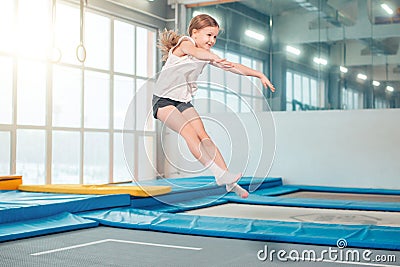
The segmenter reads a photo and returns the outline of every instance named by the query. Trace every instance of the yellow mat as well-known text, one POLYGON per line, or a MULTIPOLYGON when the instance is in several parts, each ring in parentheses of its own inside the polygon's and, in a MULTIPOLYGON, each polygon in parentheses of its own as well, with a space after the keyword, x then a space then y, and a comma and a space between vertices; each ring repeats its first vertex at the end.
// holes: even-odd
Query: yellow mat
POLYGON ((22 176, 12 175, 8 176, 0 176, 0 190, 17 190, 18 186, 22 184, 22 176))
POLYGON ((171 192, 171 186, 123 186, 101 185, 82 185, 60 184, 55 185, 21 185, 17 188, 21 191, 35 192, 54 193, 77 194, 97 194, 101 195, 110 194, 129 194, 133 196, 142 197, 146 197, 160 195, 165 194, 171 192))

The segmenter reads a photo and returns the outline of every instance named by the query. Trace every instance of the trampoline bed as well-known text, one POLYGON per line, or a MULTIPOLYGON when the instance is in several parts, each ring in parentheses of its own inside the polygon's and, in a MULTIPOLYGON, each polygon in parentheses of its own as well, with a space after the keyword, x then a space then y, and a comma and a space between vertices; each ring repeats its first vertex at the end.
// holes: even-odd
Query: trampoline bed
POLYGON ((309 222, 331 224, 362 225, 370 225, 391 226, 400 227, 400 212, 365 211, 332 209, 323 209, 290 207, 274 206, 229 203, 200 209, 187 211, 184 213, 195 215, 217 217, 240 218, 263 220, 275 220, 293 222, 309 222))
MULTIPOLYGON (((2 211, 15 216, 15 220, 0 223, 0 233, 3 241, 64 231, 64 229, 104 226, 151 231, 252 240, 335 246, 338 238, 345 238, 352 247, 400 250, 400 213, 399 190, 380 190, 297 186, 283 185, 281 178, 258 179, 254 184, 255 177, 241 178, 240 185, 249 190, 255 183, 258 189, 252 191, 248 199, 241 199, 233 193, 226 193, 223 187, 213 184, 213 176, 182 179, 168 179, 146 182, 146 186, 172 186, 172 192, 157 196, 143 198, 125 194, 112 196, 85 196, 83 200, 97 206, 89 207, 84 206, 72 207, 68 206, 72 196, 32 193, 28 194, 36 199, 39 195, 47 200, 41 205, 24 208, 32 199, 26 199, 27 192, 16 192, 12 194, 13 204, 17 198, 21 203, 20 208, 10 204, 9 209, 2 211), (372 194, 391 198, 386 202, 375 201, 370 198, 366 201, 362 200, 336 199, 301 197, 291 194, 307 191, 318 192, 317 196, 330 195, 347 197, 351 194, 367 194, 369 198, 372 194), (106 200, 115 197, 117 202, 110 206, 108 201, 99 204, 99 198, 106 200), (32 209, 31 217, 23 219, 18 215, 25 213, 28 209, 32 209), (38 209, 52 212, 44 214, 33 212, 38 209), (69 202, 58 203, 61 196, 69 202), (29 234, 25 230, 27 225, 32 225, 29 234), (58 216, 64 212, 62 219, 58 216)), ((82 202, 80 195, 74 195, 78 200, 82 202)))

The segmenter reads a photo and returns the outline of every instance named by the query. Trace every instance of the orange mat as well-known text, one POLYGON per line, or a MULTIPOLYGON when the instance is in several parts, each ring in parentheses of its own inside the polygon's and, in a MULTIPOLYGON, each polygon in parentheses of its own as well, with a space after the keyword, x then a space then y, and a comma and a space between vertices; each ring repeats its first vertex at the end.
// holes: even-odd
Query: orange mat
POLYGON ((109 194, 129 194, 133 196, 144 197, 154 196, 159 195, 165 194, 171 192, 171 186, 126 186, 104 185, 82 185, 60 184, 50 185, 21 185, 17 188, 21 191, 53 193, 76 194, 102 194, 100 195, 109 194))
POLYGON ((0 176, 0 190, 17 190, 19 185, 23 184, 22 183, 22 176, 15 175, 11 175, 9 176, 0 176))

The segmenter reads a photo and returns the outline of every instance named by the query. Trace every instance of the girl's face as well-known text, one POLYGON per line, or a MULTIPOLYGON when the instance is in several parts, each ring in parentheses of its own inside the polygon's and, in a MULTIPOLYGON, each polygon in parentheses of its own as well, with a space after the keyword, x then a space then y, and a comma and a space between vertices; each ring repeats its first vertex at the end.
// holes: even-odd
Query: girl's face
POLYGON ((195 29, 192 31, 192 35, 191 37, 195 40, 197 47, 209 50, 213 47, 216 41, 217 36, 219 32, 219 27, 213 26, 215 27, 209 26, 201 29, 195 29))

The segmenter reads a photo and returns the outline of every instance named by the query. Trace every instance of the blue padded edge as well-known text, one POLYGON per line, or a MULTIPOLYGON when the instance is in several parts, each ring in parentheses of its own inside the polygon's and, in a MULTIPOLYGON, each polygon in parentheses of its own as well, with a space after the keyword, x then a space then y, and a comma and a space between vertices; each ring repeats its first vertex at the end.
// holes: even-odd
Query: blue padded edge
POLYGON ((65 212, 60 214, 44 218, 32 220, 21 222, 17 222, 4 224, 0 224, 0 242, 13 240, 30 237, 67 231, 87 228, 99 226, 99 223, 95 221, 87 219, 65 212))
POLYGON ((221 197, 214 196, 210 196, 210 197, 201 198, 190 200, 192 201, 175 202, 172 204, 163 204, 156 206, 149 207, 143 208, 147 210, 152 210, 160 212, 166 212, 173 213, 186 211, 196 209, 209 207, 217 205, 225 204, 229 202, 221 197))
MULTIPOLYGON (((140 182, 140 185, 168 185, 172 186, 172 192, 167 194, 148 198, 132 197, 131 207, 143 209, 149 209, 147 208, 166 204, 171 204, 211 196, 222 196, 227 194, 226 190, 224 186, 217 186, 214 182, 214 177, 207 177, 171 179, 164 179, 153 181, 140 182)), ((251 187, 257 186, 258 190, 267 188, 271 188, 282 185, 282 178, 256 178, 244 177, 240 180, 239 184, 248 190, 251 187)))
POLYGON ((346 239, 348 247, 400 250, 400 228, 396 227, 353 225, 323 224, 318 223, 292 222, 231 218, 203 216, 199 216, 187 214, 174 214, 128 208, 117 208, 109 211, 104 211, 92 212, 91 214, 81 215, 85 218, 98 221, 101 224, 108 226, 133 229, 151 230, 183 234, 211 236, 220 237, 283 242, 336 246, 337 240, 342 238, 346 239))
POLYGON ((389 189, 367 188, 353 188, 337 187, 317 186, 295 185, 290 185, 296 187, 300 190, 305 191, 329 192, 344 193, 374 194, 391 195, 400 195, 400 190, 393 189, 389 189))
POLYGON ((39 193, 15 191, 0 191, 0 224, 5 223, 14 222, 46 217, 64 212, 72 212, 70 213, 99 209, 126 206, 130 206, 130 195, 126 194, 114 195, 86 195, 64 194, 39 193))
POLYGON ((292 193, 300 191, 300 189, 299 188, 295 186, 284 185, 282 186, 277 186, 270 188, 266 188, 258 190, 254 192, 251 192, 251 195, 256 194, 254 195, 273 196, 278 196, 292 193))
POLYGON ((396 212, 400 211, 400 203, 396 202, 376 202, 364 201, 342 200, 326 200, 320 199, 298 198, 277 197, 263 196, 253 195, 249 195, 248 199, 243 199, 236 196, 227 196, 223 198, 231 202, 235 203, 254 204, 262 205, 285 206, 295 207, 316 208, 343 209, 350 210, 358 210, 381 211, 389 211, 396 212))
POLYGON ((226 194, 225 188, 221 186, 209 186, 207 187, 203 187, 199 189, 195 190, 194 189, 186 191, 181 191, 174 193, 173 192, 168 194, 157 196, 150 198, 143 198, 131 197, 131 207, 137 208, 141 208, 145 209, 151 207, 163 205, 167 204, 172 205, 176 203, 184 202, 188 200, 203 198, 210 196, 217 195, 221 195, 226 194))
MULTIPOLYGON (((212 176, 198 176, 200 177, 182 178, 168 178, 155 180, 127 183, 115 184, 118 185, 128 185, 151 186, 172 186, 172 192, 169 194, 172 194, 184 191, 185 192, 193 190, 195 191, 202 190, 212 187, 218 187, 215 183, 215 178, 212 176)), ((282 185, 282 178, 278 177, 242 177, 239 183, 242 185, 248 185, 252 184, 252 187, 258 187, 259 189, 267 187, 282 185)))

